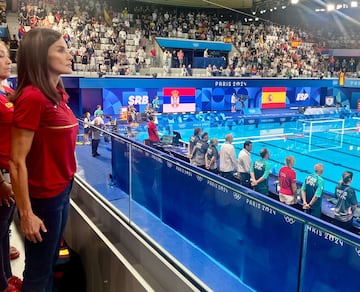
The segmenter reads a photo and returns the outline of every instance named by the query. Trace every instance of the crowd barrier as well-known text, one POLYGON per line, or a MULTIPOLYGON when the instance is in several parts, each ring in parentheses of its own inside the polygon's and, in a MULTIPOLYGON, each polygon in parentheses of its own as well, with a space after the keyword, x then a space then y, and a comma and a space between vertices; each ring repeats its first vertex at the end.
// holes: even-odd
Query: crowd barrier
POLYGON ((134 200, 144 207, 163 222, 191 241, 223 266, 225 270, 234 275, 245 284, 258 291, 340 291, 353 290, 356 285, 356 278, 360 271, 360 237, 338 228, 234 183, 146 146, 125 138, 112 136, 112 175, 116 184, 134 200))

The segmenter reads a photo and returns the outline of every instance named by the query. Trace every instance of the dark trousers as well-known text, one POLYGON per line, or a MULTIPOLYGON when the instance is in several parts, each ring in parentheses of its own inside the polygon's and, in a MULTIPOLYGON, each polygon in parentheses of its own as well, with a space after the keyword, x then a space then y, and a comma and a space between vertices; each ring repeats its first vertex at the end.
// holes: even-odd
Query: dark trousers
POLYGON ((11 224, 15 207, 15 204, 13 204, 9 207, 5 206, 0 206, 0 291, 4 291, 8 284, 7 280, 12 276, 10 261, 9 250, 10 245, 9 244, 9 228, 11 224))
POLYGON ((343 222, 336 219, 334 219, 330 222, 337 226, 341 228, 345 229, 351 232, 353 232, 353 227, 352 220, 346 221, 348 222, 343 222))
POLYGON ((250 175, 249 173, 241 172, 240 174, 239 181, 240 179, 240 184, 248 188, 252 188, 250 180, 250 175))
POLYGON ((98 150, 98 146, 100 141, 100 139, 92 139, 92 154, 93 156, 98 153, 97 150, 98 150))
POLYGON ((225 178, 232 181, 237 182, 238 182, 238 181, 234 175, 234 173, 232 172, 220 172, 220 175, 225 178))
POLYGON ((315 217, 320 218, 321 216, 321 206, 317 206, 319 207, 313 207, 309 209, 305 209, 305 211, 304 209, 305 213, 309 214, 315 217))
POLYGON ((39 243, 34 243, 25 239, 25 264, 22 292, 51 292, 53 283, 53 269, 58 258, 60 242, 63 235, 68 216, 69 208, 69 197, 72 186, 72 180, 67 186, 64 191, 55 197, 44 199, 37 199, 31 198, 31 205, 34 213, 44 222, 47 232, 41 234, 43 241, 39 243))

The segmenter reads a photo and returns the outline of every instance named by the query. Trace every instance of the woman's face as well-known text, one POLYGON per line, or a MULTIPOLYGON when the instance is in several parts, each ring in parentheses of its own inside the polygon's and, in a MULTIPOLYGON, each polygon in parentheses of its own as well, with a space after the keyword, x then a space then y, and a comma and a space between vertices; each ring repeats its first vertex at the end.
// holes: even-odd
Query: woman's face
POLYGON ((4 46, 6 45, 0 44, 0 80, 4 80, 8 78, 10 76, 11 72, 11 61, 7 47, 4 46))
POLYGON ((51 45, 48 50, 48 65, 49 75, 52 76, 57 77, 62 74, 71 74, 72 72, 72 66, 71 59, 72 61, 72 56, 69 51, 66 43, 64 39, 60 37, 60 39, 51 45))

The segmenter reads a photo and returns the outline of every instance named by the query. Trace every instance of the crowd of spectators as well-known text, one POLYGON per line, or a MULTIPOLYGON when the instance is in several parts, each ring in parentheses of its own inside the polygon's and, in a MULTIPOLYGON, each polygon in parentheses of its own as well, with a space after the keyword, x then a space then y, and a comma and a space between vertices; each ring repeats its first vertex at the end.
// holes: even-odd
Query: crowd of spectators
POLYGON ((161 48, 158 52, 154 47, 154 38, 159 36, 232 43, 235 48, 222 67, 210 66, 203 72, 206 76, 233 76, 296 77, 333 76, 341 70, 356 74, 359 70, 358 58, 332 58, 321 54, 319 48, 328 47, 333 48, 338 45, 351 47, 358 46, 359 39, 356 32, 341 36, 329 31, 326 37, 326 42, 318 35, 318 31, 311 32, 286 26, 275 25, 269 22, 245 23, 240 19, 217 12, 208 12, 175 8, 168 6, 133 5, 116 12, 107 2, 96 1, 74 0, 65 1, 62 5, 57 2, 50 5, 40 0, 23 2, 19 6, 19 40, 30 27, 41 26, 51 27, 63 33, 73 55, 75 71, 94 71, 104 74, 127 75, 140 75, 141 68, 153 66, 162 67, 165 75, 170 74, 172 67, 181 68, 180 76, 189 76, 188 67, 191 71, 191 66, 180 49, 172 51, 161 48))

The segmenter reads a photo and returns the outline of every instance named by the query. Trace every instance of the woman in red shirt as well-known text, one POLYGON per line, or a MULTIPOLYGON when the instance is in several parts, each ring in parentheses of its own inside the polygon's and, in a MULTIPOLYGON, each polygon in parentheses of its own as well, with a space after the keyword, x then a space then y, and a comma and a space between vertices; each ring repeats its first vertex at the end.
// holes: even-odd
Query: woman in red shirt
MULTIPOLYGON (((21 280, 14 276, 12 276, 9 251, 9 228, 12 221, 15 205, 9 177, 10 136, 14 110, 13 104, 9 101, 8 96, 13 93, 12 89, 6 86, 0 85, 0 169, 0 291, 15 291, 16 288, 21 289, 21 280)), ((0 41, 0 84, 10 76, 11 70, 11 61, 9 55, 8 49, 4 43, 0 41)))
POLYGON ((25 236, 25 266, 22 291, 52 291, 53 269, 58 253, 61 238, 63 234, 68 215, 69 205, 69 197, 76 168, 76 164, 74 151, 78 129, 78 122, 67 103, 68 98, 59 75, 72 73, 71 66, 72 57, 62 36, 59 32, 46 28, 36 28, 29 31, 22 40, 19 47, 17 60, 18 80, 18 86, 12 100, 15 106, 11 140, 10 171, 15 197, 20 216, 21 229, 25 236))

